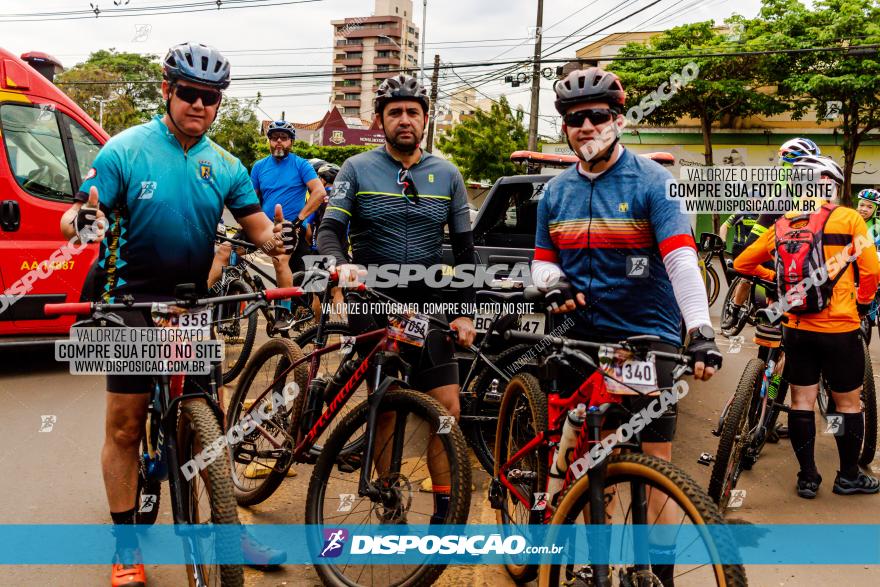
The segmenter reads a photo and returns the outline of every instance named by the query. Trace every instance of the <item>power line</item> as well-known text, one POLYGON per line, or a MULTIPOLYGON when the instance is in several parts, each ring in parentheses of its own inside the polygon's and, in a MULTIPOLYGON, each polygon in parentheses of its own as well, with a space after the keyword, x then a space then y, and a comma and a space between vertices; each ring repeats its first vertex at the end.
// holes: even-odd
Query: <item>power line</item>
POLYGON ((34 13, 0 14, 0 22, 35 22, 77 20, 101 18, 116 18, 140 16, 157 16, 188 13, 207 12, 251 8, 261 8, 320 2, 326 0, 214 0, 172 5, 157 5, 138 7, 123 7, 102 9, 96 8, 90 10, 60 11, 34 13))

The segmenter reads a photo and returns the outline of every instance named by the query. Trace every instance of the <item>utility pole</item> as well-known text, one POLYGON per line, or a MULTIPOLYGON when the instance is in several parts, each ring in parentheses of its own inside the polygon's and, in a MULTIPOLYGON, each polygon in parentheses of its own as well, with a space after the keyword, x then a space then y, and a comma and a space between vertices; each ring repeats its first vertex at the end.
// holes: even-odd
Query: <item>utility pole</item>
POLYGON ((438 95, 439 69, 440 63, 440 58, 439 54, 435 54, 434 63, 434 67, 432 77, 432 82, 430 110, 428 136, 426 146, 426 152, 433 152, 433 144, 435 128, 436 106, 438 95))
POLYGON ((528 150, 533 151, 537 150, 538 120, 539 101, 540 93, 541 67, 540 61, 541 55, 542 33, 543 9, 543 0, 538 0, 538 5, 536 27, 532 77, 531 100, 528 145, 528 150))
POLYGON ((424 87, 425 79, 425 37, 427 0, 423 0, 423 19, 422 26, 420 43, 421 49, 421 69, 420 82, 424 87))

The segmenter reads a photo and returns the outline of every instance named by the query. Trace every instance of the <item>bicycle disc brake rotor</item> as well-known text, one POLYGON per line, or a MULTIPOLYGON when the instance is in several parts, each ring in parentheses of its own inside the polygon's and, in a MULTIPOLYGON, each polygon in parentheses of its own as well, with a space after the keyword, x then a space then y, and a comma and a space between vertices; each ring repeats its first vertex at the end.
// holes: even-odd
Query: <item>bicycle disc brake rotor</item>
POLYGON ((379 480, 382 503, 378 504, 376 512, 380 522, 387 524, 405 524, 407 513, 411 507, 413 491, 412 482, 405 476, 398 473, 390 478, 383 478, 379 480))

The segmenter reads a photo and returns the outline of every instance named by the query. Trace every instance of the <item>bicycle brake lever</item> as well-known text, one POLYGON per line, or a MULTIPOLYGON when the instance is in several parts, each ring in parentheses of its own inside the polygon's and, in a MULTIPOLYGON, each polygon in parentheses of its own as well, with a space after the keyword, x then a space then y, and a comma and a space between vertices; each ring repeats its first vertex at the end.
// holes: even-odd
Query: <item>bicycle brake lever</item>
POLYGON ((267 307, 268 303, 264 300, 255 300, 247 305, 241 316, 245 318, 249 317, 250 315, 262 307, 267 307))

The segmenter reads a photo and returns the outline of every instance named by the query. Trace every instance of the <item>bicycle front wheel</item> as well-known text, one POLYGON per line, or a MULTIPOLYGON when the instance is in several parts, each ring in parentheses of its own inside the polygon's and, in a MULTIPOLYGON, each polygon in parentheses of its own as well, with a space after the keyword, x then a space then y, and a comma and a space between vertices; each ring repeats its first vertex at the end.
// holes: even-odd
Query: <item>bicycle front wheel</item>
POLYGON ((718 274, 713 266, 707 264, 705 276, 707 295, 709 306, 712 306, 718 298, 720 291, 720 280, 718 274))
MULTIPOLYGON (((208 541, 193 536, 190 543, 194 547, 195 562, 189 565, 188 576, 190 587, 196 587, 195 573, 200 574, 205 584, 210 587, 240 587, 244 585, 242 565, 225 564, 204 564, 206 560, 231 560, 240 552, 240 536, 238 528, 224 530, 222 526, 239 526, 227 452, 222 450, 218 457, 187 481, 182 475, 176 478, 183 484, 181 509, 187 524, 210 524, 217 527, 208 541)), ((222 431, 215 412, 205 403, 199 399, 182 402, 178 421, 177 440, 178 463, 185 465, 220 438, 222 431)))
POLYGON ((729 502, 731 490, 735 487, 742 470, 742 455, 749 433, 749 417, 752 404, 763 378, 764 362, 760 359, 754 358, 749 361, 736 389, 733 400, 723 422, 718 448, 709 483, 708 494, 722 513, 726 511, 729 502))
MULTIPOLYGON (((548 411, 546 395, 542 391, 537 378, 528 374, 520 374, 512 379, 505 390, 499 414, 499 423, 496 437, 494 478, 500 493, 498 497, 501 507, 496 513, 497 524, 517 526, 542 523, 545 510, 551 496, 541 493, 547 491, 548 479, 548 460, 546 450, 540 447, 512 466, 508 475, 518 494, 528 502, 524 503, 498 482, 501 466, 505 464, 530 441, 548 428, 548 411), (545 501, 543 508, 536 503, 542 494, 545 501)), ((504 564, 508 573, 517 583, 527 583, 537 576, 537 566, 510 560, 504 564)))
MULTIPOLYGON (((223 343, 224 353, 222 378, 224 384, 230 383, 241 373, 250 355, 255 340, 257 327, 257 313, 252 313, 247 317, 242 316, 247 302, 228 302, 217 306, 215 326, 218 336, 223 343)), ((239 278, 230 282, 222 295, 226 296, 254 293, 251 287, 239 278)))
POLYGON ((227 410, 227 430, 233 430, 237 425, 244 433, 240 442, 229 447, 232 457, 232 480, 238 505, 248 506, 260 503, 272 495, 284 479, 292 463, 291 455, 306 396, 308 373, 304 363, 290 371, 291 365, 303 358, 299 347, 289 339, 273 338, 257 350, 241 377, 227 410), (248 414, 253 422, 258 417, 262 431, 243 421, 248 414), (288 399, 295 394, 295 398, 288 406, 288 399), (263 414, 270 416, 264 419, 263 414))
POLYGON ((862 410, 864 415, 865 431, 859 464, 864 467, 868 467, 874 459, 877 448, 878 428, 878 411, 875 385, 872 365, 867 343, 864 343, 863 348, 865 359, 865 371, 861 396, 862 410))
MULTIPOLYGON (((367 403, 360 404, 346 416, 329 438, 314 468, 307 494, 305 523, 321 525, 383 525, 391 533, 395 524, 466 524, 471 495, 471 471, 464 437, 444 408, 425 393, 402 389, 387 392, 377 410, 375 445, 367 480, 378 496, 359 495, 359 481, 365 457, 365 448, 357 454, 343 454, 343 448, 366 435, 369 410, 367 403), (449 501, 444 515, 439 515, 431 489, 433 485, 449 486, 449 501)), ((415 586, 430 585, 443 571, 446 565, 365 565, 343 553, 331 564, 316 564, 315 568, 325 585, 415 586)), ((316 537, 317 543, 310 543, 315 559, 321 554, 320 538, 316 537)))
MULTIPOLYGON (((683 471, 669 462, 641 453, 609 456, 605 488, 605 515, 607 525, 631 525, 611 534, 620 544, 589 540, 589 532, 584 543, 563 549, 564 555, 554 555, 554 564, 541 564, 538 583, 542 587, 575 584, 591 584, 598 566, 577 564, 589 557, 590 549, 611 549, 595 556, 607 558, 611 552, 648 553, 651 564, 605 566, 610 585, 668 585, 673 583, 678 587, 714 585, 732 587, 748 585, 743 567, 735 564, 673 564, 684 556, 708 560, 730 560, 735 552, 733 542, 721 536, 685 526, 723 525, 723 518, 704 491, 683 471), (678 544, 676 539, 682 532, 691 539, 685 544, 678 544), (636 532, 632 524, 644 524, 646 532, 636 532)), ((589 519, 590 493, 589 477, 585 474, 564 493, 550 524, 582 524, 589 519)))

